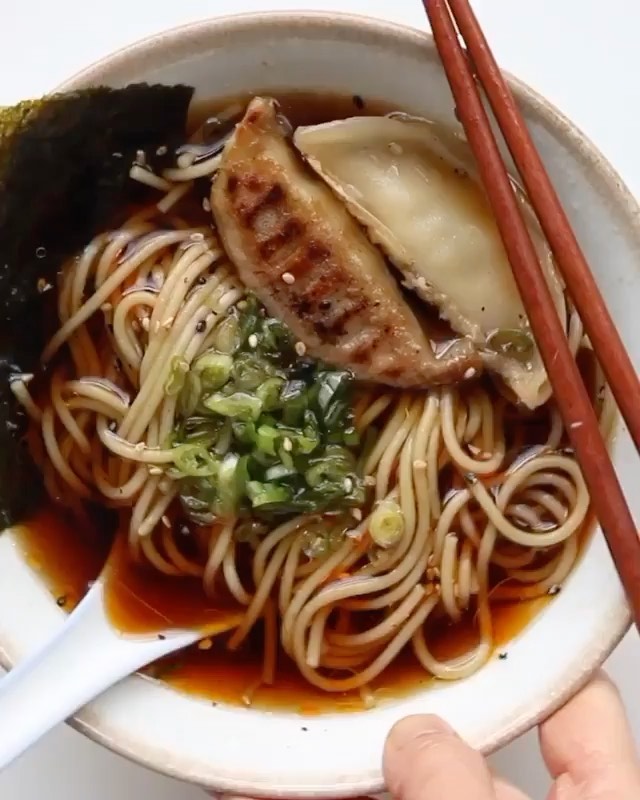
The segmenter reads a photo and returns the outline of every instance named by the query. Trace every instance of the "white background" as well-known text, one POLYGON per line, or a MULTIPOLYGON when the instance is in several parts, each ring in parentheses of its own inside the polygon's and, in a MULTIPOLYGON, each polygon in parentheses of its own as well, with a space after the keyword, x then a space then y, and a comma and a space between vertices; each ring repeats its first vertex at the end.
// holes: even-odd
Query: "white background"
MULTIPOLYGON (((475 0, 474 4, 500 62, 559 106, 592 138, 637 194, 640 190, 640 54, 637 43, 640 32, 640 1, 632 0, 475 0)), ((154 0, 107 0, 95 3, 78 0, 0 0, 0 106, 47 91, 83 66, 136 39, 171 26, 221 14, 255 10, 307 8, 359 12, 419 27, 426 25, 420 0, 154 0)), ((187 800, 203 797, 200 791, 149 773, 98 747, 68 728, 60 727, 0 776, 1 800, 138 800, 187 800)), ((537 752, 535 734, 530 734, 495 756, 493 765, 537 799, 544 797, 548 783, 537 752)), ((609 662, 608 669, 621 688, 638 740, 640 736, 640 651, 636 633, 632 631, 609 662)))

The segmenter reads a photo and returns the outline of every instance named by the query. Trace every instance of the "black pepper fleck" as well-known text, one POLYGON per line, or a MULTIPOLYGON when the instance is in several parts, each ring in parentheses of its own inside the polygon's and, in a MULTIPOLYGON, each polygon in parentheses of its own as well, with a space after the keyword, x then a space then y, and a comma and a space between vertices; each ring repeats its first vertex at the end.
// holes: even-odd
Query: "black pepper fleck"
POLYGON ((201 333, 205 332, 206 324, 204 320, 201 320, 197 323, 196 327, 196 331, 197 333, 201 333))
POLYGON ((362 96, 356 94, 356 95, 353 96, 353 103, 357 109, 362 110, 365 106, 365 102, 362 96))
POLYGON ((163 641, 167 638, 166 637, 165 635, 160 633, 157 637, 158 639, 159 640, 163 641))
POLYGON ((506 660, 508 657, 508 653, 506 652, 501 652, 498 657, 499 657, 500 660, 506 660))
POLYGON ((304 726, 302 726, 301 729, 303 732, 307 732, 308 731, 308 727, 304 726))

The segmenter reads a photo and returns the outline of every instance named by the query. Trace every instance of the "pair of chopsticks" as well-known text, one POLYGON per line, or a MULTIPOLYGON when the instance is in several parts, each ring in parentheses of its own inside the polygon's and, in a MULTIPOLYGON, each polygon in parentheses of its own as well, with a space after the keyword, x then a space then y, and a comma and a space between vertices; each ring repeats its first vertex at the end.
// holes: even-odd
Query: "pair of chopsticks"
POLYGON ((512 94, 498 66, 468 0, 423 0, 437 47, 456 105, 457 114, 477 163, 481 180, 492 209, 558 405, 610 550, 633 611, 636 626, 640 629, 640 540, 601 433, 592 404, 570 349, 530 236, 519 207, 480 94, 481 87, 516 166, 564 281, 638 451, 640 451, 640 381, 622 342, 512 94))

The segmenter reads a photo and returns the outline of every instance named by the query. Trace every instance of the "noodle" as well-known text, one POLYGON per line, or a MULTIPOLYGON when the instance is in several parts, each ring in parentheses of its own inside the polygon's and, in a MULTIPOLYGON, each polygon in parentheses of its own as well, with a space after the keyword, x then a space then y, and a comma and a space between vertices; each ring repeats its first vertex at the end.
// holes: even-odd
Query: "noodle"
MULTIPOLYGON (((126 522, 130 555, 167 575, 198 577, 210 597, 227 592, 244 611, 227 644, 231 651, 239 647, 257 625, 264 623, 264 657, 260 682, 271 685, 276 678, 278 641, 308 682, 330 693, 359 689, 368 705, 375 701, 370 685, 408 644, 428 674, 450 681, 478 671, 493 652, 491 601, 541 597, 566 578, 578 557, 578 537, 590 507, 586 488, 573 454, 560 449, 566 439, 560 415, 550 402, 537 417, 546 430, 536 447, 527 446, 523 422, 506 418, 506 402, 485 383, 469 387, 444 387, 420 393, 359 389, 354 404, 356 427, 361 434, 374 433, 373 447, 364 457, 363 473, 375 496, 354 514, 352 523, 335 545, 320 555, 307 552, 306 542, 320 523, 316 516, 299 516, 277 525, 256 541, 237 540, 239 519, 198 526, 188 555, 179 537, 175 502, 180 489, 170 470, 176 451, 168 442, 178 416, 178 400, 167 389, 176 363, 186 369, 210 348, 230 311, 246 295, 212 230, 191 225, 177 213, 194 191, 194 180, 213 174, 221 158, 218 153, 201 159, 187 158, 160 176, 136 165, 130 176, 165 193, 156 205, 138 212, 115 231, 98 235, 62 273, 58 297, 59 327, 44 350, 43 361, 52 367, 45 398, 30 395, 28 375, 15 376, 10 387, 31 418, 47 489, 55 499, 77 508, 77 497, 118 509, 126 522), (441 624, 458 624, 473 616, 477 621, 477 644, 459 657, 440 662, 429 649, 429 632, 441 624), (401 536, 385 550, 368 534, 371 514, 381 500, 398 504, 403 524, 401 536)), ((567 333, 574 356, 586 345, 580 320, 571 308, 567 333)), ((606 390, 600 410, 603 430, 609 430, 613 406, 606 390)), ((248 703, 259 683, 244 692, 248 703)), ((341 521, 320 520, 325 529, 341 521)))

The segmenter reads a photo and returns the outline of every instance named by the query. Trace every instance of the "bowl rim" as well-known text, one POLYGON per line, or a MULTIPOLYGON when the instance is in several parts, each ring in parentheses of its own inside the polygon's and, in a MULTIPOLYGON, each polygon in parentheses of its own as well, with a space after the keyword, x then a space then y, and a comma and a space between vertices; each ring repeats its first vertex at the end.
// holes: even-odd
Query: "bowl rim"
MULTIPOLYGON (((430 32, 372 16, 341 12, 291 10, 241 13, 208 18, 164 30, 125 45, 79 70, 51 91, 66 91, 101 80, 106 69, 123 73, 135 70, 141 62, 149 60, 157 63, 157 54, 170 47, 177 61, 184 54, 194 55, 193 38, 201 40, 206 51, 209 36, 233 35, 241 31, 277 29, 284 27, 298 28, 306 34, 320 32, 330 26, 334 35, 362 32, 369 45, 395 38, 408 48, 436 48, 430 32)), ((640 248, 640 205, 612 165, 583 131, 538 92, 508 72, 504 72, 517 100, 533 107, 547 128, 561 131, 577 157, 593 172, 604 193, 611 198, 624 221, 625 226, 640 248)), ((631 614, 625 602, 621 600, 608 622, 607 635, 599 638, 574 666, 572 674, 557 679, 561 689, 535 710, 521 717, 500 735, 492 737, 483 749, 484 754, 491 753, 539 723, 560 707, 583 686, 619 643, 631 625, 631 614)), ((179 780, 188 780, 187 774, 175 763, 168 763, 155 749, 136 746, 128 739, 121 743, 116 731, 99 723, 89 705, 67 721, 71 726, 97 743, 135 763, 179 780)), ((309 797, 345 797, 382 792, 385 787, 380 783, 350 781, 348 785, 310 790, 298 795, 309 797)), ((211 773, 206 783, 217 790, 237 794, 250 792, 250 781, 233 781, 222 779, 211 773)), ((13 664, 5 642, 0 641, 0 665, 9 669, 13 664)), ((254 796, 277 796, 277 786, 269 793, 261 786, 254 796)))

